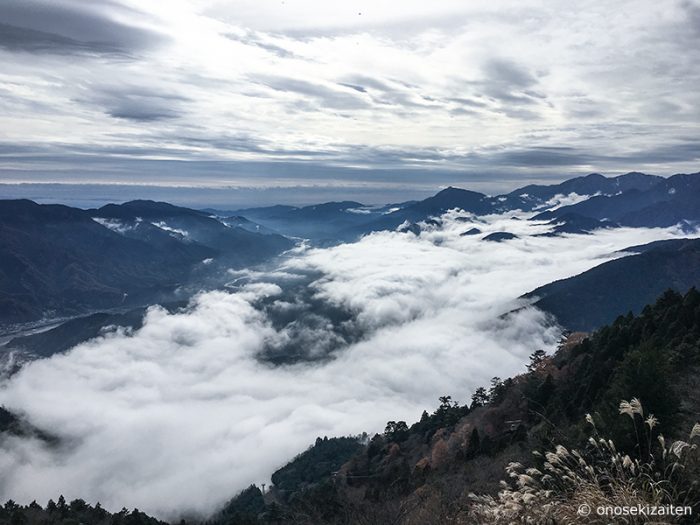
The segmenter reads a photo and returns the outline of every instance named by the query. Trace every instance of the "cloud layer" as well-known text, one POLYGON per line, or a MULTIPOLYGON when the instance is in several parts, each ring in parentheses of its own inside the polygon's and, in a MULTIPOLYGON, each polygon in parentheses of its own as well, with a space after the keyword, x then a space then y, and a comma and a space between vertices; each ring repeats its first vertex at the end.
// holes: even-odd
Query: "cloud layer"
MULTIPOLYGON (((696 170, 700 155, 698 140, 700 63, 697 57, 699 5, 696 0, 585 2, 445 1, 436 6, 414 1, 396 4, 387 0, 353 3, 294 0, 279 2, 180 0, 166 3, 113 0, 91 3, 68 0, 10 0, 0 4, 0 59, 0 125, 4 131, 0 169, 9 180, 76 181, 86 174, 97 180, 129 180, 134 158, 159 164, 139 177, 170 182, 179 175, 193 181, 258 186, 285 173, 292 179, 312 179, 316 184, 337 187, 350 182, 377 183, 375 168, 422 169, 423 181, 438 185, 457 175, 464 182, 487 170, 497 177, 517 172, 522 184, 537 176, 561 177, 583 171, 647 170, 663 174, 696 170), (250 176, 249 162, 274 161, 283 164, 260 178, 250 176), (337 166, 371 168, 328 178, 323 169, 337 166), (213 178, 207 165, 209 161, 228 162, 225 170, 213 178), (168 164, 168 160, 187 160, 190 165, 168 164), (317 169, 309 176, 309 163, 317 169)), ((405 181, 402 173, 394 173, 393 182, 405 181)), ((409 186, 419 184, 408 175, 409 186)))
POLYGON ((315 437, 381 431, 388 419, 413 421, 444 393, 465 402, 476 387, 486 385, 493 375, 506 377, 523 371, 527 356, 537 348, 553 349, 560 334, 543 313, 529 307, 504 316, 522 304, 515 298, 546 282, 576 274, 620 254, 614 252, 626 246, 681 235, 676 230, 611 230, 585 236, 537 237, 547 226, 500 216, 477 220, 449 212, 440 227, 432 226, 421 234, 383 232, 371 235, 358 242, 325 249, 299 249, 272 271, 232 272, 229 291, 199 294, 185 310, 170 314, 156 306, 149 311, 142 329, 134 333, 117 332, 74 348, 70 353, 30 364, 1 388, 0 402, 24 414, 35 424, 60 436, 64 443, 57 449, 45 448, 36 442, 12 438, 2 442, 0 499, 44 500, 62 493, 68 498, 81 497, 114 509, 128 505, 169 518, 183 512, 209 512, 251 482, 265 482, 271 473, 313 442, 315 437), (508 230, 520 238, 498 244, 460 234, 476 225, 486 233, 508 230), (265 358, 279 349, 298 352, 303 359, 275 365, 265 358))

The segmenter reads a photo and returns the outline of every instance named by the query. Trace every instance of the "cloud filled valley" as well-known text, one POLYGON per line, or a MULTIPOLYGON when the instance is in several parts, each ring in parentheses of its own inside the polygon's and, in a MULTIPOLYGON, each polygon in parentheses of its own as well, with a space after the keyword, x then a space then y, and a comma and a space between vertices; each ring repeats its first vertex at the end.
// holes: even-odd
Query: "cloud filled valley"
POLYGON ((542 285, 577 274, 625 254, 619 251, 633 245, 688 236, 676 227, 598 229, 592 234, 542 235, 553 227, 519 212, 478 217, 451 210, 436 221, 424 223, 420 234, 385 231, 368 235, 356 242, 325 248, 298 247, 285 254, 272 269, 231 270, 226 290, 198 294, 185 309, 170 313, 156 305, 148 310, 141 330, 118 330, 51 358, 30 363, 1 386, 0 403, 61 440, 57 446, 14 436, 3 441, 0 468, 5 473, 0 486, 0 498, 42 502, 63 492, 67 499, 80 497, 114 510, 128 505, 169 519, 181 513, 207 513, 253 482, 267 482, 269 475, 318 437, 380 432, 388 419, 415 420, 442 395, 449 394, 462 402, 494 376, 507 377, 522 372, 528 355, 537 349, 554 350, 562 332, 549 316, 518 297, 542 285), (486 242, 480 236, 462 234, 475 227, 485 234, 507 232, 517 236, 504 242, 486 242))
POLYGON ((700 229, 700 52, 700 0, 542 1, 537 0, 339 1, 170 0, 0 0, 0 451, 0 523, 31 525, 426 525, 449 523, 577 523, 623 505, 689 505, 695 517, 700 509, 700 229), (582 503, 593 512, 578 516, 582 503))

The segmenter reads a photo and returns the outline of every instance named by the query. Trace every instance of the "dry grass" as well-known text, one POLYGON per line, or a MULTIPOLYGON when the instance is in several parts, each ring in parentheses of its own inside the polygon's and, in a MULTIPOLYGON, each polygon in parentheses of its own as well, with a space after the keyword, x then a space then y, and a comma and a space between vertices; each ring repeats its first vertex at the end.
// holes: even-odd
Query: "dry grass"
MULTIPOLYGON (((637 399, 620 403, 620 414, 630 417, 642 458, 634 458, 619 452, 612 441, 599 436, 593 417, 587 414, 586 419, 591 428, 589 446, 583 451, 568 449, 560 445, 555 450, 544 453, 533 452, 542 468, 526 468, 519 463, 511 463, 506 469, 508 481, 502 481, 502 489, 497 496, 469 494, 473 504, 463 513, 461 523, 510 524, 611 523, 611 518, 596 515, 596 507, 659 506, 663 505, 690 506, 699 511, 696 475, 698 463, 697 445, 692 442, 700 437, 700 424, 694 424, 687 441, 674 441, 668 444, 662 435, 654 435, 658 422, 653 415, 644 416, 643 407, 637 399), (586 504, 593 512, 586 517, 579 516, 579 507, 586 504)), ((647 516, 614 517, 614 523, 683 523, 682 518, 670 516, 655 520, 647 516)))

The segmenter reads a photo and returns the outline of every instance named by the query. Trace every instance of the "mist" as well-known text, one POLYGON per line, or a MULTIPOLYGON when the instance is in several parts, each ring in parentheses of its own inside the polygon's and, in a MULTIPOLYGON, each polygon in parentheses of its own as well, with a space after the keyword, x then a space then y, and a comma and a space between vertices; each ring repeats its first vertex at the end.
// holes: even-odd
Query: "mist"
POLYGON ((308 447, 316 437, 381 432, 388 419, 412 422, 436 406, 438 396, 449 395, 462 403, 494 376, 507 377, 523 372, 529 355, 536 349, 555 350, 562 331, 548 316, 517 297, 541 285, 579 273, 608 260, 624 256, 624 247, 686 235, 676 229, 602 229, 591 235, 542 236, 551 226, 527 220, 524 214, 475 218, 460 212, 449 212, 435 225, 424 225, 421 234, 386 232, 372 234, 355 243, 326 248, 301 247, 286 255, 272 271, 232 272, 229 289, 198 294, 186 308, 171 314, 156 305, 148 310, 143 327, 137 331, 118 329, 52 358, 31 363, 1 386, 0 403, 62 440, 53 448, 37 440, 12 437, 2 442, 0 498, 23 502, 79 497, 114 510, 131 506, 166 519, 185 513, 208 514, 251 483, 269 483, 270 474, 308 447), (505 230, 519 237, 502 243, 482 241, 483 235, 505 230), (291 349, 302 357, 292 360, 269 360, 271 350, 277 356, 291 349), (481 236, 460 235, 474 226, 483 231, 481 236))

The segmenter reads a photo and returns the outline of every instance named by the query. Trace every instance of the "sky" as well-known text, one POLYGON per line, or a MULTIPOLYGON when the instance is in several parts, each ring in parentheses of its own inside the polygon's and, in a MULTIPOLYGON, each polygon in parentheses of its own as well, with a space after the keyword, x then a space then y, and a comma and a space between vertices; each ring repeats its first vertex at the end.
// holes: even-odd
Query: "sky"
POLYGON ((147 312, 142 330, 115 330, 60 355, 30 363, 0 385, 0 404, 61 439, 61 446, 46 446, 36 440, 9 436, 0 442, 0 500, 45 503, 50 497, 81 498, 116 512, 124 506, 173 520, 183 513, 209 514, 251 483, 270 483, 270 475, 321 437, 383 432, 387 420, 417 422, 423 410, 435 410, 439 396, 450 395, 463 405, 479 386, 488 386, 493 375, 504 378, 523 373, 531 352, 555 349, 562 331, 544 312, 528 306, 519 296, 553 280, 568 277, 625 254, 619 251, 631 245, 687 236, 681 229, 600 229, 589 235, 540 236, 553 227, 541 221, 513 220, 530 216, 521 212, 478 218, 453 210, 437 225, 425 225, 421 235, 384 231, 366 236, 356 243, 313 249, 301 247, 270 269, 246 269, 229 272, 238 288, 197 294, 188 308, 170 313, 156 305, 147 312), (265 355, 290 345, 308 354, 299 362, 272 366, 265 355), (474 226, 485 232, 509 231, 519 238, 500 243, 482 241, 479 236, 461 234, 474 226))
POLYGON ((700 4, 697 0, 543 1, 539 0, 405 1, 216 0, 137 1, 133 0, 2 0, 0 8, 0 196, 65 199, 53 184, 80 184, 66 189, 72 197, 84 190, 88 200, 103 192, 123 196, 177 188, 204 202, 208 190, 221 189, 236 203, 307 202, 347 198, 373 203, 423 197, 448 183, 494 194, 531 182, 557 181, 588 172, 615 174, 635 170, 664 175, 698 171, 700 160, 700 4))

